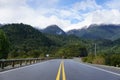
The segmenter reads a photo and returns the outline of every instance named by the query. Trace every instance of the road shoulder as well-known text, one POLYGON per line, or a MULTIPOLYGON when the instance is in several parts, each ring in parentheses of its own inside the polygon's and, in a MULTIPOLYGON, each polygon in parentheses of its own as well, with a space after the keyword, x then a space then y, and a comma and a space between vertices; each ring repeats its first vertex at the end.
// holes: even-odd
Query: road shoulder
POLYGON ((73 60, 78 62, 86 64, 92 66, 103 69, 109 71, 120 74, 120 68, 118 67, 111 66, 103 65, 93 64, 81 62, 83 61, 79 58, 73 58, 73 60))

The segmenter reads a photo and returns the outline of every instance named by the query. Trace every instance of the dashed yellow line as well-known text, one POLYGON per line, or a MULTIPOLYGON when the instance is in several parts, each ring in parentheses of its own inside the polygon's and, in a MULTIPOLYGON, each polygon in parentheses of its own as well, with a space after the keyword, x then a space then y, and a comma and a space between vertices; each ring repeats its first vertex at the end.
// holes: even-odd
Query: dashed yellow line
POLYGON ((66 80, 66 76, 65 72, 64 63, 65 62, 61 61, 58 71, 56 78, 56 80, 60 80, 61 70, 62 72, 62 80, 66 80))

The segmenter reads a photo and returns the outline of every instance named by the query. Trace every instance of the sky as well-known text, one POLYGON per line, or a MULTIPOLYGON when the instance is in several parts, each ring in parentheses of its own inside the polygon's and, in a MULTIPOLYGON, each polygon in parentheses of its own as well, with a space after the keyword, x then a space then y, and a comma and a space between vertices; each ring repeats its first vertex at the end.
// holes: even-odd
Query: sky
POLYGON ((46 28, 47 26, 55 24, 57 25, 65 31, 67 31, 73 29, 78 29, 85 28, 92 24, 120 24, 120 0, 0 0, 0 22, 1 24, 16 23, 21 23, 28 24, 40 29, 46 28))

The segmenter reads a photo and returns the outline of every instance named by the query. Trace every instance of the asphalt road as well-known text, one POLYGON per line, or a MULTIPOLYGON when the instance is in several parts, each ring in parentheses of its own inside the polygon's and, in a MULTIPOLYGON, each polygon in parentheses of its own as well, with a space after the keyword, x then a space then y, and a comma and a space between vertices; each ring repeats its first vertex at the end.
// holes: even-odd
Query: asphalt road
POLYGON ((51 60, 39 63, 24 67, 18 68, 15 69, 2 72, 0 72, 0 80, 120 80, 120 74, 104 70, 99 68, 93 67, 92 66, 81 63, 71 60, 67 59, 67 60, 54 59, 56 60, 51 60))

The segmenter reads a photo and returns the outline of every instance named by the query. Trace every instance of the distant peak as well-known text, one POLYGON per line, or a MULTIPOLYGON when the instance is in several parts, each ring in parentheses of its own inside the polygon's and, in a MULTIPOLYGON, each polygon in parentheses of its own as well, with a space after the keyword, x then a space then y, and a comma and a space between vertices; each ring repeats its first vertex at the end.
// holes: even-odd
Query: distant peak
POLYGON ((44 29, 41 31, 44 33, 54 34, 59 35, 66 35, 66 34, 59 26, 55 25, 51 25, 49 26, 48 26, 44 29))

